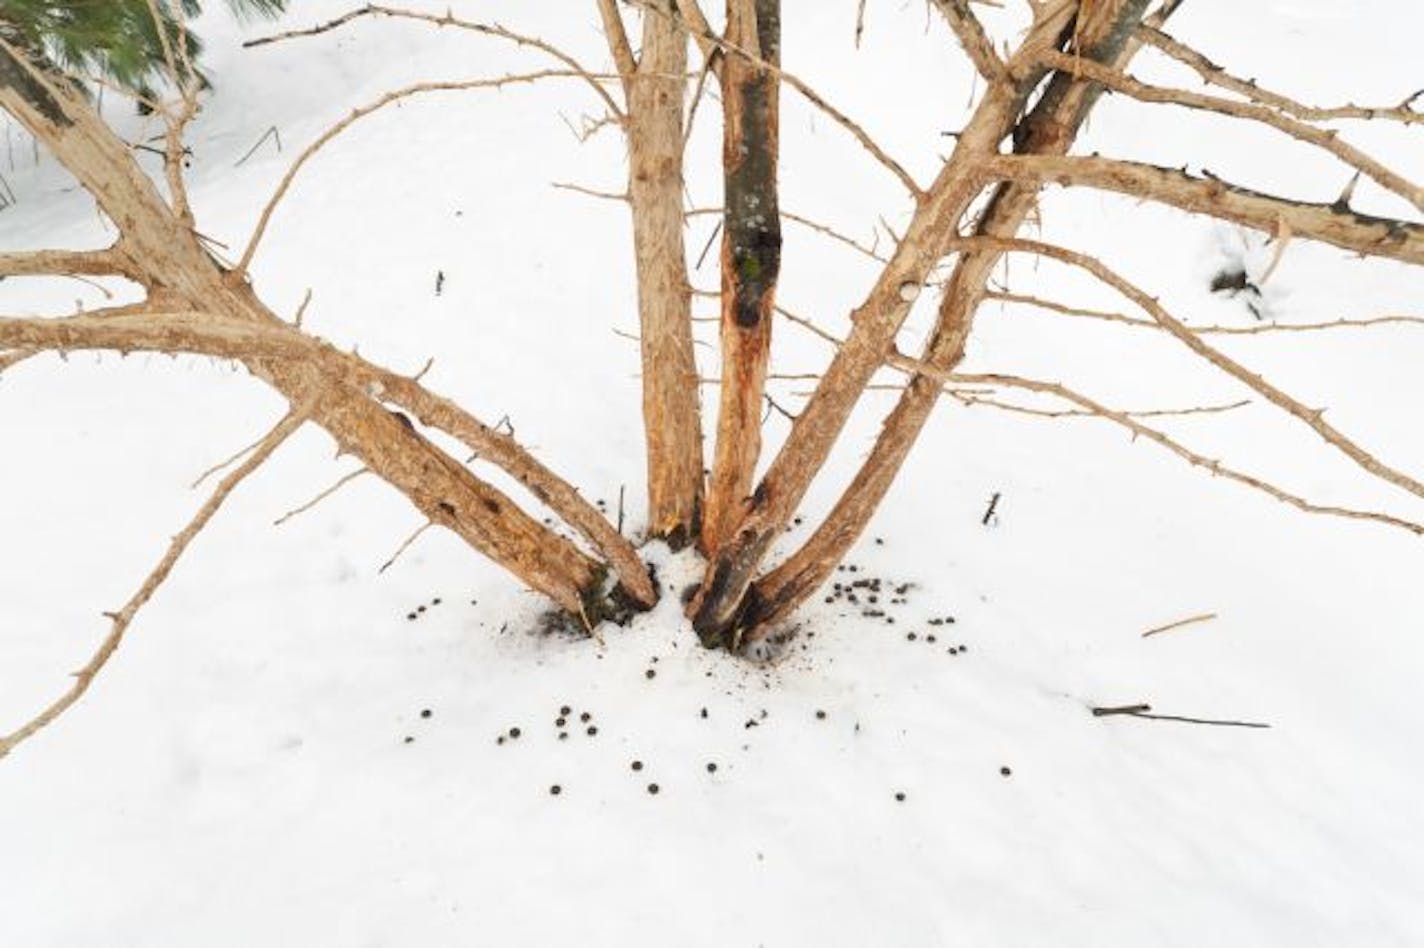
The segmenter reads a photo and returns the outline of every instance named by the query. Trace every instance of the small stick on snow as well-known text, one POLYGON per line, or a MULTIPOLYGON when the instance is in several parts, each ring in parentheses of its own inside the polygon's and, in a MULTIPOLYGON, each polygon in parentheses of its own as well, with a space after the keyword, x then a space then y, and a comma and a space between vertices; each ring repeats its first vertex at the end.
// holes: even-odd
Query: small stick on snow
POLYGON ((993 519, 999 502, 1001 498, 1001 492, 994 492, 981 519, 981 524, 985 526, 989 525, 993 519))
POLYGON ((1143 712, 1150 712, 1152 707, 1148 704, 1132 704, 1134 705, 1099 707, 1094 707, 1090 710, 1095 717, 1136 714, 1143 712))
POLYGON ((1213 620, 1217 618, 1218 614, 1213 612, 1196 615, 1171 622, 1148 630, 1142 633, 1143 638, 1158 634, 1192 624, 1213 620))
POLYGON ((275 141, 278 153, 281 153, 282 149, 280 134, 276 126, 272 125, 263 134, 239 160, 234 165, 234 167, 239 167, 251 158, 258 149, 269 137, 275 141))
POLYGON ((1225 719, 1205 719, 1174 715, 1150 713, 1151 707, 1148 703, 1119 706, 1091 707, 1091 712, 1095 717, 1114 716, 1127 716, 1146 719, 1174 721, 1212 726, 1224 726, 1269 729, 1272 725, 1261 722, 1253 722, 1225 719))

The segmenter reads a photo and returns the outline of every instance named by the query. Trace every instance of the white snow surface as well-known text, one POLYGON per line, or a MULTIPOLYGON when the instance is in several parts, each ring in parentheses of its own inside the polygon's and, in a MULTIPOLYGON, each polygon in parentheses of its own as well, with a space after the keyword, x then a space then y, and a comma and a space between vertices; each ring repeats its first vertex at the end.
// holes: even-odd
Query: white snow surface
MULTIPOLYGON (((1025 417, 946 401, 838 582, 881 578, 877 617, 826 590, 801 615, 782 659, 760 665, 700 649, 676 601, 698 564, 649 546, 668 595, 654 612, 590 640, 540 630, 544 603, 450 537, 430 531, 384 574, 376 570, 420 520, 404 499, 368 476, 282 527, 271 522, 354 467, 308 428, 237 492, 139 618, 111 664, 76 709, 0 763, 0 946, 764 945, 769 946, 1415 946, 1424 944, 1424 773, 1417 694, 1424 675, 1420 539, 1388 527, 1308 515, 1200 471, 1100 420, 1025 417), (1268 723, 1269 730, 1091 715, 1092 706, 1138 703, 1164 714, 1268 723), (1145 629, 1208 611, 1217 619, 1143 639, 1145 629)), ((425 381, 491 423, 507 415, 521 440, 612 512, 625 488, 629 530, 642 520, 637 347, 612 331, 636 329, 627 209, 549 184, 621 190, 623 146, 611 128, 582 143, 569 131, 600 104, 578 81, 416 97, 355 124, 301 171, 256 259, 256 290, 285 314, 312 288, 309 329, 410 373, 435 356, 425 381)), ((204 496, 187 485, 280 417, 283 404, 242 372, 205 359, 81 354, 31 359, 0 377, 0 729, 11 730, 63 689, 108 628, 100 613, 124 602, 204 496)), ((194 130, 193 194, 201 230, 236 252, 295 153, 353 107, 409 82, 545 69, 539 54, 459 31, 384 21, 246 51, 239 40, 275 27, 202 20, 216 90, 194 130)), ((870 2, 862 48, 852 46, 855 3, 787 0, 785 60, 927 182, 978 89, 950 33, 921 3, 870 2)), ((1233 3, 1192 0, 1171 29, 1227 66, 1312 102, 1395 103, 1418 87, 1422 12, 1388 0, 1233 3)), ((1244 392, 1159 334, 993 303, 981 312, 966 367, 1062 380, 1114 405, 1145 409, 1237 400, 1244 392)), ((1405 471, 1424 472, 1420 327, 1212 338, 1405 471)), ((1108 195, 1054 191, 1043 202, 1041 234, 1098 253, 1191 324, 1252 324, 1244 305, 1206 291, 1213 270, 1237 258, 1258 274, 1272 255, 1261 237, 1108 195)), ((1197 168, 1304 199, 1332 201, 1350 174, 1276 134, 1109 96, 1077 149, 1197 168)), ((1232 413, 1153 419, 1196 448, 1319 500, 1424 517, 1424 503, 1378 483, 1258 400, 1232 413)), ((909 201, 844 132, 788 91, 784 108, 784 205, 869 241, 908 220, 909 201)), ((1296 240, 1267 287, 1267 316, 1283 323, 1421 311, 1422 275, 1296 240)), ((0 247, 100 246, 113 236, 84 194, 11 126, 3 174, 20 201, 0 213, 0 247)), ((788 224, 781 302, 841 332, 875 269, 847 248, 788 224)), ((594 3, 453 2, 454 13, 549 37, 599 69, 609 68, 594 3)), ((788 540, 800 539, 854 471, 894 393, 877 390, 858 413, 788 540)), ((1057 265, 1015 257, 1000 276, 1017 291, 1123 311, 1128 304, 1057 265)), ((9 279, 0 284, 0 313, 56 313, 105 304, 98 288, 75 281, 9 279)), ((1417 179, 1424 170, 1417 131, 1341 122, 1342 133, 1417 179)), ((691 203, 719 203, 717 110, 704 102, 692 144, 691 203)), ((774 367, 793 374, 825 365, 825 344, 781 322, 774 367)), ((338 0, 302 0, 280 27, 308 26, 348 9, 338 0)), ((1359 209, 1408 217, 1413 209, 1365 181, 1354 196, 1359 209)), ((1197 79, 1144 51, 1140 75, 1196 88, 1197 79)), ((1012 38, 1023 17, 1015 5, 981 9, 998 37, 1012 38)), ((921 341, 939 293, 924 292, 900 344, 921 341)), ((111 99, 105 107, 129 136, 146 128, 111 99)), ((777 382, 777 401, 795 407, 807 382, 777 382)), ((689 224, 689 254, 700 252, 713 218, 689 224)), ((788 426, 771 416, 771 451, 788 426)))

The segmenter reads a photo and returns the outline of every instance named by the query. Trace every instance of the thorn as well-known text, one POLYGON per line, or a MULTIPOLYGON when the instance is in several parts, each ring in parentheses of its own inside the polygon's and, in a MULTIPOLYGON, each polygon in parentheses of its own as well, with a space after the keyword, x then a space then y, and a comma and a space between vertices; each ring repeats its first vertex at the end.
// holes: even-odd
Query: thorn
POLYGON ((1351 178, 1337 199, 1331 206, 1332 211, 1339 213, 1347 213, 1351 212, 1350 202, 1352 198, 1357 184, 1360 178, 1360 172, 1357 171, 1351 178))

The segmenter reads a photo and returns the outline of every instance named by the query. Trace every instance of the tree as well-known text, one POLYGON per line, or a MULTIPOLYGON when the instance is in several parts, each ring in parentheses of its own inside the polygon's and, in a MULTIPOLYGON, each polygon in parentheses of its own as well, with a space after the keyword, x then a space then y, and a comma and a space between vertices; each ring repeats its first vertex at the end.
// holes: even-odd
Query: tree
POLYGON ((182 133, 197 106, 195 86, 170 67, 179 101, 159 105, 166 126, 165 197, 135 163, 130 149, 49 61, 0 36, 0 104, 77 177, 121 235, 102 251, 37 250, 0 255, 0 275, 103 275, 127 278, 147 291, 144 303, 62 318, 0 318, 0 369, 41 352, 86 349, 190 353, 233 360, 285 396, 291 410, 224 480, 129 603, 113 615, 110 634, 68 693, 0 744, 0 755, 48 723, 81 696, 182 551, 232 490, 304 422, 314 422, 421 511, 588 627, 652 605, 661 594, 631 541, 513 438, 408 378, 329 345, 266 307, 246 274, 279 203, 313 156, 355 122, 411 95, 556 78, 582 81, 627 139, 632 217, 644 372, 650 535, 697 546, 707 558, 704 578, 687 607, 704 644, 738 650, 784 620, 820 586, 865 528, 943 392, 974 403, 1043 412, 1002 399, 1029 392, 1113 423, 1212 473, 1312 513, 1370 521, 1421 534, 1424 525, 1384 512, 1322 504, 1193 451, 1141 418, 1044 379, 957 371, 990 278, 1006 254, 1033 255, 1076 268, 1121 293, 1142 315, 1106 317, 1163 333, 1309 430, 1372 477, 1424 498, 1424 483, 1383 461, 1300 400, 1211 345, 1146 293, 1093 256, 1019 236, 1046 183, 1109 190, 1271 234, 1281 254, 1292 239, 1323 242, 1358 254, 1424 265, 1424 225, 1352 210, 1349 191, 1330 203, 1311 203, 1243 188, 1207 174, 1070 152, 1102 92, 1205 111, 1289 134, 1424 211, 1424 190, 1321 124, 1337 119, 1424 123, 1411 97, 1394 106, 1315 108, 1236 77, 1164 32, 1180 0, 1047 0, 1031 4, 1030 28, 1004 53, 966 0, 932 0, 984 83, 971 115, 931 183, 921 184, 861 128, 781 64, 779 0, 727 0, 723 30, 715 29, 696 0, 637 0, 635 15, 611 0, 596 0, 616 73, 599 75, 541 38, 454 17, 367 4, 329 22, 255 42, 299 39, 370 17, 415 21, 520 45, 557 65, 505 78, 422 83, 389 92, 332 126, 294 159, 237 260, 224 263, 198 234, 183 186, 182 133), (855 139, 907 192, 914 206, 909 225, 884 255, 780 208, 777 185, 779 96, 787 88, 804 97, 855 139), (683 153, 690 117, 710 77, 719 84, 724 135, 720 321, 722 373, 712 470, 705 479, 683 222, 683 153), (881 270, 842 340, 776 305, 782 225, 814 227, 877 258, 881 270), (876 372, 887 366, 904 374, 904 384, 871 452, 834 507, 802 546, 769 570, 765 564, 876 372), (777 313, 824 336, 836 349, 783 445, 756 480, 772 321, 777 313), (575 544, 540 522, 427 436, 440 431, 513 478, 582 537, 575 544), (1149 45, 1189 67, 1229 97, 1149 85, 1127 72, 1136 53, 1149 45), (926 287, 943 283, 933 330, 918 356, 900 352, 896 336, 926 287), (643 30, 637 55, 628 34, 635 17, 643 30), (687 72, 688 45, 696 48, 702 68, 687 72))
MULTIPOLYGON (((46 62, 54 69, 109 82, 137 97, 142 107, 158 97, 152 82, 166 74, 176 56, 196 61, 202 50, 201 40, 183 24, 202 12, 201 0, 183 0, 177 8, 168 0, 108 0, 102 4, 80 0, 5 0, 0 3, 0 34, 36 59, 46 62)), ((283 11, 287 0, 225 0, 235 15, 274 17, 283 11)))

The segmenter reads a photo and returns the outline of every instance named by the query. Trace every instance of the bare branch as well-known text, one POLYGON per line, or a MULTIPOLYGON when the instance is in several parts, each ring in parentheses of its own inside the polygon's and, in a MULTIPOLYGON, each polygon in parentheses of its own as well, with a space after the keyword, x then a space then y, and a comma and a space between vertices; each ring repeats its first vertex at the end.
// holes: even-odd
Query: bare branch
POLYGON ((552 182, 551 186, 556 189, 569 191, 600 199, 622 202, 628 202, 629 196, 626 192, 620 193, 611 192, 589 188, 574 183, 562 182, 552 182))
MULTIPOLYGON (((781 220, 793 222, 832 239, 881 264, 887 263, 889 259, 874 248, 844 234, 832 227, 800 214, 780 209, 781 220)), ((723 207, 698 207, 685 212, 686 217, 696 217, 723 214, 723 207)))
POLYGON ((1230 73, 1204 55, 1160 30, 1144 26, 1138 29, 1138 37, 1170 57, 1194 70, 1208 83, 1238 93, 1251 101, 1279 110, 1304 121, 1326 121, 1344 119, 1387 120, 1410 124, 1424 123, 1424 115, 1408 106, 1409 99, 1399 105, 1382 107, 1365 107, 1352 105, 1325 108, 1315 107, 1261 87, 1253 80, 1240 78, 1230 73))
MULTIPOLYGON (((1297 332, 1314 332, 1341 329, 1356 329, 1387 325, 1424 325, 1424 317, 1403 315, 1384 315, 1375 317, 1355 318, 1344 317, 1329 321, 1304 323, 1262 323, 1250 325, 1211 325, 1190 327, 1197 335, 1264 335, 1297 332)), ((985 294, 985 299, 1031 306, 1068 316, 1124 324, 1137 328, 1161 331, 1162 327, 1152 320, 1133 317, 1124 314, 1071 306, 1058 302, 1029 295, 1003 291, 990 291, 985 294)))
POLYGON ((0 351, 0 374, 25 360, 39 354, 41 350, 35 349, 18 349, 11 351, 0 351))
POLYGON ((992 41, 971 8, 968 0, 931 0, 933 6, 940 11, 955 34, 964 50, 982 77, 991 82, 997 81, 1006 76, 1006 66, 995 50, 992 41))
MULTIPOLYGON (((717 48, 742 58, 794 89, 816 108, 820 110, 845 129, 884 167, 897 178, 910 194, 918 199, 924 192, 905 169, 885 152, 861 126, 831 104, 807 83, 751 50, 709 32, 699 34, 690 19, 676 21, 685 26, 695 37, 699 36, 717 48)), ((653 15, 669 16, 644 0, 632 0, 641 8, 653 15)))
POLYGON ((210 520, 236 486, 265 462, 281 444, 305 422, 310 406, 290 412, 263 440, 251 457, 222 480, 213 493, 183 530, 174 536, 166 552, 138 590, 118 612, 105 614, 113 621, 111 630, 87 663, 74 674, 74 682, 68 690, 37 715, 16 730, 0 738, 0 758, 4 757, 19 744, 53 722, 85 694, 99 673, 118 648, 135 615, 163 583, 186 548, 210 520))
POLYGON ((413 543, 428 529, 436 525, 432 522, 426 522, 406 537, 390 557, 377 570, 378 575, 383 573, 396 562, 413 543))
POLYGON ((958 244, 966 249, 989 249, 1001 252, 1023 252, 1052 258, 1086 271, 1136 304, 1166 331, 1203 359, 1248 387, 1310 428, 1326 442, 1373 476, 1424 499, 1424 483, 1382 462, 1323 419, 1323 410, 1311 409, 1224 354, 1206 344, 1189 328, 1173 317, 1153 298, 1091 256, 1051 245, 1029 240, 986 237, 963 238, 958 244))
POLYGON ((1335 131, 1322 129, 1291 118, 1272 108, 1183 90, 1159 87, 1140 82, 1116 70, 1085 59, 1053 51, 1041 53, 1041 61, 1068 74, 1086 77, 1108 88, 1144 102, 1171 104, 1257 122, 1326 151, 1351 167, 1360 171, 1384 188, 1402 197, 1424 211, 1424 187, 1415 184, 1357 148, 1339 139, 1335 131))
POLYGON ((606 37, 616 69, 622 79, 625 95, 631 94, 631 84, 638 69, 637 63, 631 48, 622 17, 617 8, 615 0, 598 0, 598 5, 606 37))
MULTIPOLYGON (((1314 503, 1301 496, 1286 491, 1267 481, 1234 469, 1189 449, 1165 433, 1142 423, 1130 412, 1113 409, 1058 383, 999 373, 955 373, 897 353, 892 353, 887 360, 888 365, 911 376, 920 375, 935 380, 953 394, 953 386, 988 386, 1019 389, 1041 395, 1050 395, 1077 406, 1085 417, 1096 417, 1115 423, 1133 435, 1152 441, 1193 466, 1265 494, 1304 512, 1379 523, 1424 536, 1424 525, 1388 514, 1314 503)), ((839 339, 809 321, 778 308, 782 315, 835 345, 842 344, 839 339)), ((968 406, 991 405, 984 397, 958 398, 968 406)), ((1043 416, 1041 412, 1023 412, 1035 416, 1043 416)))
POLYGON ((1085 186, 1164 204, 1229 221, 1274 235, 1284 220, 1296 237, 1316 240, 1368 256, 1383 257, 1424 266, 1424 224, 1369 216, 1337 205, 1300 202, 1235 186, 1212 175, 1200 179, 1180 170, 1114 159, 1071 156, 1004 155, 985 158, 978 167, 986 174, 1007 179, 1045 181, 1067 186, 1085 186))
POLYGON ((313 508, 322 501, 333 495, 342 487, 364 474, 371 473, 369 468, 363 467, 340 477, 335 483, 320 492, 310 500, 282 515, 273 522, 273 526, 279 526, 299 515, 313 508))
POLYGON ((621 117, 623 113, 615 101, 597 80, 598 74, 585 68, 576 58, 543 39, 511 31, 498 24, 486 24, 463 20, 448 13, 440 15, 368 3, 337 18, 310 28, 289 31, 244 42, 244 49, 290 39, 317 35, 340 27, 363 16, 384 17, 424 22, 440 27, 451 27, 509 41, 518 45, 542 51, 568 67, 570 74, 584 78, 613 114, 621 117))
POLYGON ((72 275, 136 277, 137 273, 120 246, 116 245, 107 249, 94 251, 45 250, 15 252, 0 252, 0 277, 23 276, 53 276, 72 275))
POLYGON ((1213 620, 1217 618, 1217 613, 1211 612, 1180 619, 1148 630, 1142 633, 1141 637, 1145 638, 1190 625, 1213 620))
MULTIPOLYGON (((1298 495, 1290 493, 1260 478, 1242 472, 1188 449, 1162 431, 1143 424, 1126 413, 1112 409, 1060 384, 995 373, 943 373, 944 381, 960 384, 984 384, 1018 388, 1042 394, 1054 395, 1078 406, 1092 415, 1115 423, 1131 432, 1135 436, 1155 442, 1191 465, 1266 494, 1303 512, 1376 522, 1405 530, 1416 535, 1424 535, 1424 525, 1384 513, 1314 503, 1298 495)), ((915 371, 916 360, 896 359, 891 363, 907 371, 915 371)), ((920 363, 922 374, 931 375, 920 363)))
POLYGON ((517 83, 527 83, 549 78, 591 78, 589 74, 564 70, 545 70, 537 72, 513 75, 499 78, 458 81, 417 83, 385 94, 364 106, 355 109, 345 118, 330 127, 300 153, 281 180, 261 212, 258 222, 243 254, 236 266, 238 273, 247 271, 277 206, 286 194, 298 172, 319 150, 359 120, 403 99, 424 93, 501 87, 517 83))

